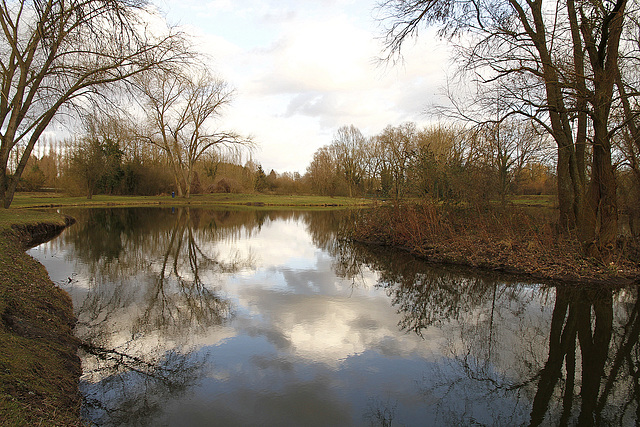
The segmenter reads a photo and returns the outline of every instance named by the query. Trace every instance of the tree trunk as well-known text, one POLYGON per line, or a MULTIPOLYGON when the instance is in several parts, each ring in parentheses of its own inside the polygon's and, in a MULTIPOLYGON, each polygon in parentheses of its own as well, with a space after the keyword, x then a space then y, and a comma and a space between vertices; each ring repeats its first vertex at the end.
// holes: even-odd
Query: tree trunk
MULTIPOLYGON (((5 169, 0 172, 0 193, 3 208, 8 209, 12 202, 21 176, 26 166, 35 145, 60 105, 52 109, 45 115, 45 119, 37 125, 31 134, 17 164, 16 169, 11 176, 7 176, 7 169, 9 156, 16 143, 13 139, 15 135, 15 131, 5 133, 4 137, 1 144, 2 150, 0 157, 1 164, 0 168, 5 169)), ((18 155, 16 150, 16 156, 18 155)))
POLYGON ((585 158, 587 139, 587 92, 585 74, 585 53, 580 35, 580 30, 574 0, 567 0, 567 11, 570 25, 573 47, 573 59, 575 88, 577 120, 575 141, 576 161, 579 179, 584 191, 584 187, 586 183, 586 166, 585 158))
POLYGON ((12 176, 7 176, 7 173, 2 173, 2 178, 0 181, 0 196, 2 200, 2 208, 7 209, 9 208, 11 204, 15 194, 16 185, 12 176))
POLYGON ((10 205, 10 201, 7 206, 6 200, 6 196, 8 185, 8 181, 7 170, 6 166, 8 163, 8 159, 9 153, 6 147, 6 144, 3 138, 1 145, 0 146, 0 165, 5 165, 4 167, 0 166, 0 200, 2 201, 1 206, 3 208, 8 208, 10 205))
POLYGON ((569 147, 561 147, 559 144, 557 158, 557 187, 558 197, 559 219, 559 226, 561 230, 566 231, 572 229, 576 226, 576 218, 573 209, 573 203, 574 197, 569 165, 570 165, 569 158, 570 158, 569 147))
POLYGON ((183 188, 181 184, 179 169, 170 152, 169 153, 169 160, 173 170, 173 174, 176 187, 176 189, 178 197, 183 197, 184 193, 183 192, 183 188))
POLYGON ((528 30, 528 34, 534 44, 539 55, 545 84, 546 97, 553 136, 558 146, 557 165, 559 220, 559 229, 566 231, 575 229, 580 221, 582 202, 583 186, 579 179, 581 175, 577 159, 569 116, 564 103, 564 99, 556 65, 551 55, 547 44, 546 33, 541 0, 531 3, 530 10, 533 20, 534 27, 530 27, 526 16, 521 17, 522 22, 528 30))
POLYGON ((594 140, 591 179, 585 201, 585 220, 581 228, 581 239, 588 255, 606 261, 612 256, 618 231, 618 219, 616 185, 615 175, 611 160, 611 148, 606 125, 600 120, 594 122, 595 135, 594 140))
POLYGON ((613 254, 618 231, 618 217, 615 173, 611 158, 611 144, 608 126, 615 80, 618 70, 618 53, 626 4, 626 0, 617 0, 614 9, 601 17, 602 22, 598 34, 593 34, 590 27, 592 23, 587 22, 581 26, 586 48, 593 72, 593 87, 589 99, 593 110, 591 115, 594 129, 593 154, 591 177, 584 208, 585 220, 579 233, 588 255, 596 257, 607 263, 613 254))
POLYGON ((191 184, 192 178, 191 171, 187 171, 184 178, 185 180, 185 198, 190 198, 191 190, 191 184))

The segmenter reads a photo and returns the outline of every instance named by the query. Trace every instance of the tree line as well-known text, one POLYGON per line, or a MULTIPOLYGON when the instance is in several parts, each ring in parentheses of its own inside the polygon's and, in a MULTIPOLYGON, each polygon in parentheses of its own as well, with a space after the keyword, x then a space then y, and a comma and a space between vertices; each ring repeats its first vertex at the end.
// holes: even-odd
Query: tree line
MULTIPOLYGON (((170 166, 170 161, 165 153, 158 148, 142 147, 133 140, 111 136, 87 136, 59 141, 46 153, 31 155, 17 187, 18 191, 56 191, 89 198, 96 194, 119 195, 142 195, 146 196, 177 193, 176 178, 170 166)), ((220 192, 233 193, 250 192, 254 191, 256 174, 259 167, 250 160, 243 163, 241 153, 222 151, 212 151, 192 168, 188 194, 196 194, 220 192)))
MULTIPOLYGON (((8 208, 28 166, 31 183, 40 179, 31 158, 34 147, 55 118, 66 116, 82 122, 82 136, 72 143, 73 152, 55 153, 65 157, 67 176, 76 176, 84 182, 89 198, 95 191, 135 191, 135 171, 144 162, 149 167, 148 157, 165 162, 160 167, 169 169, 173 186, 178 195, 188 197, 196 181, 196 164, 218 146, 230 147, 251 145, 251 138, 220 128, 219 120, 225 108, 232 100, 233 90, 221 79, 214 75, 183 33, 160 24, 162 20, 147 1, 107 0, 68 1, 62 0, 22 1, 0 3, 0 32, 3 42, 0 48, 0 71, 3 77, 0 92, 0 196, 3 208, 8 208)), ((161 191, 164 185, 160 181, 155 191, 161 191)))
POLYGON ((550 194, 554 192, 555 177, 550 160, 550 141, 529 122, 511 120, 498 125, 467 128, 460 125, 436 125, 420 128, 412 122, 386 127, 377 135, 366 137, 354 125, 344 126, 337 130, 332 142, 316 151, 306 173, 311 190, 317 194, 379 197, 395 199, 427 196, 442 200, 466 201, 501 198, 503 202, 508 194, 550 194))
MULTIPOLYGON (((373 137, 366 137, 353 125, 339 127, 331 143, 318 149, 304 174, 263 170, 262 165, 251 160, 243 161, 242 153, 232 150, 209 150, 197 159, 190 170, 189 186, 177 195, 223 192, 255 192, 277 194, 308 194, 395 199, 410 197, 431 197, 442 200, 473 201, 502 199, 513 194, 554 194, 555 183, 550 142, 529 123, 515 121, 497 126, 467 129, 458 125, 437 125, 421 128, 412 122, 387 127, 373 137)), ((92 117, 88 122, 84 137, 66 141, 42 156, 32 155, 18 188, 29 191, 44 188, 60 188, 75 194, 104 194, 143 195, 169 194, 179 188, 167 149, 140 140, 120 119, 92 117)))

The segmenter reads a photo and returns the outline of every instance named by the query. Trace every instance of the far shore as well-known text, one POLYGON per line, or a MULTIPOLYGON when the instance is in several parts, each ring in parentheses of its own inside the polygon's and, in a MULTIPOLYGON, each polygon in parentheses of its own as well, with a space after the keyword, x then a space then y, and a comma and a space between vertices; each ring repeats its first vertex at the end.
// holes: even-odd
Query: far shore
POLYGON ((169 195, 147 196, 130 196, 96 195, 89 199, 85 196, 71 196, 61 193, 36 192, 18 193, 14 198, 11 208, 44 208, 67 207, 138 206, 154 205, 169 206, 211 205, 230 206, 277 207, 317 208, 348 207, 358 207, 370 205, 375 200, 364 198, 358 198, 302 195, 280 195, 233 193, 223 193, 201 194, 192 195, 188 198, 169 195))
POLYGON ((352 223, 345 237, 351 240, 372 245, 379 245, 406 251, 429 262, 440 264, 461 265, 479 269, 522 276, 534 280, 577 285, 628 286, 640 283, 640 263, 637 255, 640 251, 640 238, 629 235, 620 237, 609 261, 586 256, 574 235, 558 231, 553 209, 538 207, 519 208, 513 205, 491 209, 469 206, 451 206, 425 201, 421 203, 404 203, 392 207, 385 206, 362 212, 352 223))

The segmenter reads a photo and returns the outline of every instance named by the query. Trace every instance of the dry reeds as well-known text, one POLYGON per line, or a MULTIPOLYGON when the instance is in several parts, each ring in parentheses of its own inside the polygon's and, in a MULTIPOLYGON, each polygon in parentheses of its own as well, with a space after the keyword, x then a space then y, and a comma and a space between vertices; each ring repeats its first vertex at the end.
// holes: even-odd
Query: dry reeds
POLYGON ((617 263, 605 265, 582 255, 581 246, 576 238, 570 233, 559 233, 555 225, 555 219, 542 211, 530 210, 515 207, 471 206, 449 205, 427 200, 418 203, 397 203, 392 206, 380 206, 363 212, 353 223, 348 236, 354 240, 402 248, 434 262, 453 263, 529 275, 534 278, 591 282, 602 281, 627 282, 637 280, 640 276, 640 266, 621 254, 617 263))

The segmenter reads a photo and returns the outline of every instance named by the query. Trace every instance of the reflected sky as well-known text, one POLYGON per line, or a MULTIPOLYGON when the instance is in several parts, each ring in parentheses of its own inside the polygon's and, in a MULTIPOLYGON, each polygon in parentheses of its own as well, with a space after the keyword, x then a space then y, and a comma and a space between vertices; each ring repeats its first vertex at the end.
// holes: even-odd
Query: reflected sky
MULTIPOLYGON (((133 209, 69 210, 79 222, 54 240, 28 251, 46 267, 52 279, 71 294, 78 321, 76 333, 83 342, 81 388, 85 396, 84 416, 96 425, 307 425, 499 425, 529 425, 533 402, 540 394, 537 385, 547 359, 555 293, 538 285, 511 283, 439 270, 404 255, 366 252, 336 238, 336 231, 347 214, 339 212, 273 212, 143 208, 133 209)), ((619 293, 620 304, 629 306, 636 293, 619 293)), ((618 310, 619 324, 629 317, 618 310)), ((556 416, 552 404, 547 420, 556 416)))

